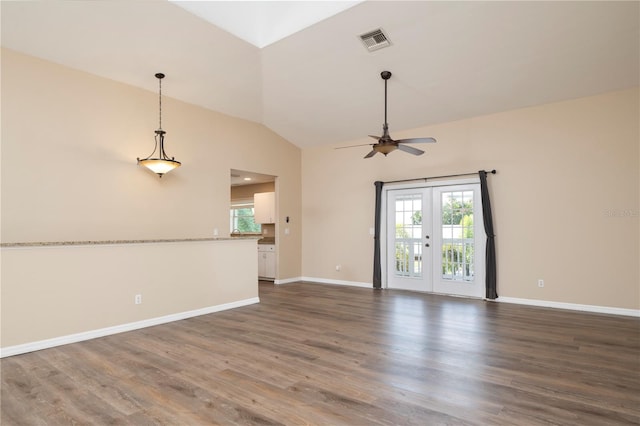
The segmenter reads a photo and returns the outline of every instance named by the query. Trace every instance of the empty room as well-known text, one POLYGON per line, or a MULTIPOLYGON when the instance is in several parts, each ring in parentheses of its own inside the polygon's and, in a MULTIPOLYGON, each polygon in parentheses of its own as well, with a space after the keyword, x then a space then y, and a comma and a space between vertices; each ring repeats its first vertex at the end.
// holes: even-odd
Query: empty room
POLYGON ((5 425, 563 425, 640 425, 640 2, 276 1, 4 1, 0 2, 1 35, 0 258, 0 424, 5 425))

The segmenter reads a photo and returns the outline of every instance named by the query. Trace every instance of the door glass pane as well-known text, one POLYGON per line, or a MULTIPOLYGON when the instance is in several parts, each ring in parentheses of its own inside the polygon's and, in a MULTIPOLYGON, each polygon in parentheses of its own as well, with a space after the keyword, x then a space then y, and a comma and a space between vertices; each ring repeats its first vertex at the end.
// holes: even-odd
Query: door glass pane
POLYGON ((441 198, 442 248, 442 279, 462 281, 472 281, 474 277, 474 245, 473 222, 473 191, 456 191, 442 192, 441 198))
POLYGON ((422 194, 411 194, 409 195, 400 195, 395 198, 395 276, 414 277, 421 277, 423 272, 422 247, 422 194))

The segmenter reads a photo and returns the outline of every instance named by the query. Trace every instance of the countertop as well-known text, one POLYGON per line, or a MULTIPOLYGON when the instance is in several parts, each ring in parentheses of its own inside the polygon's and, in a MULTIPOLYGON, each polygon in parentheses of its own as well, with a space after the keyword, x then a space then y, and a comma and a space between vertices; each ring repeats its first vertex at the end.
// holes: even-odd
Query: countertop
POLYGON ((72 241, 35 242, 26 242, 0 243, 0 247, 4 248, 17 247, 36 247, 59 246, 71 246, 94 245, 114 245, 135 244, 158 243, 192 242, 222 241, 245 240, 256 240, 260 237, 254 236, 243 236, 239 237, 224 237, 202 238, 163 239, 126 240, 122 240, 72 241))

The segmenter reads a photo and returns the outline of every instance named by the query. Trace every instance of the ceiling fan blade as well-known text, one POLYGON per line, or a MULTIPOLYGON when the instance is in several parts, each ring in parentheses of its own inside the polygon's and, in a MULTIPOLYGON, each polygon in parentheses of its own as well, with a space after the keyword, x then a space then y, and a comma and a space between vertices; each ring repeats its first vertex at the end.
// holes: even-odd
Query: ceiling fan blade
POLYGON ((415 143, 435 143, 436 141, 437 140, 431 137, 426 137, 428 138, 413 138, 398 140, 395 142, 400 143, 410 144, 415 143))
POLYGON ((369 158, 375 155, 378 152, 375 150, 373 150, 367 154, 364 158, 369 158))
POLYGON ((382 137, 371 135, 367 135, 370 137, 374 139, 378 140, 382 137))
POLYGON ((355 145, 339 147, 333 148, 336 149, 341 149, 357 147, 364 146, 370 146, 374 144, 358 144, 360 145, 355 145))
POLYGON ((425 152, 424 151, 409 146, 403 145, 398 145, 397 148, 408 153, 415 155, 421 155, 425 152))

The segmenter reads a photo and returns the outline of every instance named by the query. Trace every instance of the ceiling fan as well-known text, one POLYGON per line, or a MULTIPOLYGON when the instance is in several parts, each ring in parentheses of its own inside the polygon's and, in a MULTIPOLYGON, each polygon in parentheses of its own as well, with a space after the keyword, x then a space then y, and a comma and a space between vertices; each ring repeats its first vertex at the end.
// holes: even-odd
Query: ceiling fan
MULTIPOLYGON (((397 140, 393 140, 390 136, 388 131, 387 114, 387 79, 388 81, 393 74, 389 71, 380 72, 385 84, 385 103, 383 131, 383 136, 377 136, 369 135, 369 137, 376 139, 378 142, 374 144, 365 144, 372 146, 372 151, 367 154, 364 158, 369 158, 380 152, 386 156, 391 152, 397 149, 415 155, 422 155, 424 151, 407 145, 405 144, 426 143, 436 143, 435 139, 431 137, 423 138, 412 138, 397 140)), ((355 146, 341 147, 337 149, 354 147, 365 145, 353 145, 355 146)))

